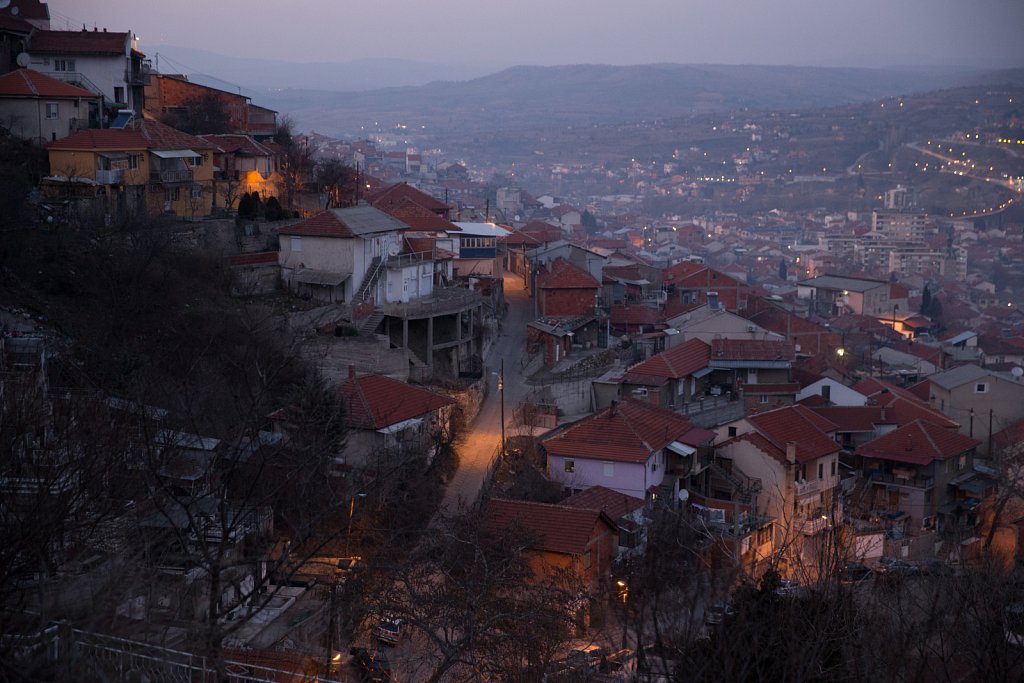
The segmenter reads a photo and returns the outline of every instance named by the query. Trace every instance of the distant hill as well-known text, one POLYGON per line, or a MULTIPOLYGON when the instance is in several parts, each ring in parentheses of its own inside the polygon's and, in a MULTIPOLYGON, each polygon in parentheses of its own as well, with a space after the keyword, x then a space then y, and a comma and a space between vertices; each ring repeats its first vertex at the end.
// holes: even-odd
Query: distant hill
POLYGON ((631 66, 577 65, 547 67, 522 65, 467 81, 440 81, 418 86, 343 93, 308 90, 280 90, 259 96, 268 106, 292 114, 301 128, 339 135, 352 135, 369 130, 389 130, 401 123, 415 130, 442 134, 546 126, 580 126, 730 111, 744 108, 792 110, 845 104, 884 97, 980 83, 1021 82, 1021 70, 1008 70, 996 73, 962 68, 920 68, 888 69, 758 66, 651 64, 631 66))

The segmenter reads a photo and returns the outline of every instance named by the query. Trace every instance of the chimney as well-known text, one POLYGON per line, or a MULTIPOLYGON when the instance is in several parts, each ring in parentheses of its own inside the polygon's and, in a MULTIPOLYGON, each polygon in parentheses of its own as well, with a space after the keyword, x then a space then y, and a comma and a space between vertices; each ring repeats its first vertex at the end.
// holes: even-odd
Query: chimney
POLYGON ((787 461, 791 464, 796 464, 796 442, 792 441, 786 443, 786 457, 787 461))
POLYGON ((356 378, 356 370, 354 364, 349 364, 348 369, 348 376, 351 380, 352 379, 356 378))

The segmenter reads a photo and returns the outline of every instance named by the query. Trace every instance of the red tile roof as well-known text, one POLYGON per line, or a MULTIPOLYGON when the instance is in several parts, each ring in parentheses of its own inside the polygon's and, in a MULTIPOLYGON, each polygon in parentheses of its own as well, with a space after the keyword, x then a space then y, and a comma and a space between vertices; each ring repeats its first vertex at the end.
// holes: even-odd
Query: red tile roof
POLYGON ((228 134, 206 134, 198 136, 223 152, 238 154, 246 154, 252 156, 273 156, 274 152, 248 135, 228 134))
POLYGON ((326 210, 305 220, 282 229, 278 233, 283 234, 305 236, 320 236, 350 238, 356 236, 343 221, 332 210, 326 210))
POLYGON ((611 520, 617 520, 645 506, 645 501, 602 486, 593 486, 562 501, 560 505, 604 512, 611 520))
MULTIPOLYGON (((368 201, 372 206, 388 213, 393 208, 408 200, 438 214, 447 213, 449 207, 432 196, 413 187, 403 182, 383 188, 374 192, 368 197, 368 201)), ((404 158, 404 153, 400 154, 404 158)))
POLYGON ((148 116, 142 118, 136 117, 126 126, 124 130, 133 130, 138 132, 149 141, 149 149, 178 149, 211 150, 216 149, 215 145, 201 138, 176 129, 148 116))
MULTIPOLYGON (((649 359, 635 365, 628 369, 623 378, 624 382, 636 384, 646 384, 643 378, 677 379, 685 377, 707 366, 710 356, 710 346, 698 339, 692 339, 680 345, 655 355, 649 359)), ((654 384, 661 384, 660 380, 654 384)))
POLYGON ((705 430, 696 430, 689 420, 674 412, 631 399, 621 402, 581 420, 556 435, 544 440, 543 444, 549 453, 566 456, 636 463, 644 463, 654 453, 673 441, 678 441, 693 446, 698 445, 714 434, 705 430), (697 443, 688 443, 698 438, 697 443))
POLYGON ((922 420, 916 420, 859 447, 857 454, 861 456, 925 466, 934 460, 943 460, 967 452, 981 443, 954 430, 944 428, 922 420))
POLYGON ((34 54, 66 54, 71 55, 86 54, 128 55, 129 34, 125 32, 89 31, 63 31, 43 30, 33 34, 30 39, 28 52, 34 54))
POLYGON ((533 247, 541 244, 542 240, 537 237, 524 232, 520 230, 513 230, 506 236, 498 238, 499 242, 509 245, 513 245, 533 247))
POLYGON ((998 450, 1014 447, 1020 448, 1024 443, 1024 420, 1021 420, 998 432, 993 435, 993 447, 998 450))
POLYGON ((385 376, 377 375, 363 375, 346 378, 339 386, 339 392, 345 400, 348 412, 347 418, 349 426, 364 429, 380 429, 407 419, 420 417, 454 403, 453 399, 423 388, 415 387, 385 376))
POLYGON ((506 530, 517 525, 535 537, 532 549, 543 551, 578 556, 586 551, 591 540, 596 534, 595 529, 600 525, 612 531, 616 530, 614 523, 598 510, 526 501, 495 499, 488 500, 482 515, 484 529, 493 532, 506 530))
POLYGON ((98 95, 89 91, 30 69, 18 69, 0 77, 0 97, 21 97, 72 98, 95 99, 98 95))
POLYGON ((557 257, 549 266, 548 270, 541 271, 537 279, 539 289, 600 289, 600 284, 590 273, 561 257, 557 257))
POLYGON ((749 360, 759 361, 776 360, 792 361, 795 356, 794 346, 789 341, 763 340, 727 339, 713 339, 711 347, 711 360, 730 360, 734 361, 749 360))
POLYGON ((278 260, 278 256, 279 252, 266 252, 231 255, 224 257, 225 264, 229 266, 237 266, 267 264, 276 264, 278 260))
POLYGON ((787 444, 793 441, 796 445, 796 457, 798 462, 803 463, 840 451, 839 445, 825 432, 833 432, 837 426, 803 405, 794 405, 746 417, 757 432, 773 444, 784 456, 787 444))
POLYGON ((67 137, 52 142, 47 145, 47 149, 100 151, 117 150, 146 150, 149 146, 149 141, 137 131, 117 129, 85 129, 77 132, 67 137))
POLYGON ((460 232, 461 228, 428 208, 421 205, 406 197, 403 197, 384 211, 390 215, 399 219, 414 229, 433 232, 460 232))
POLYGON ((658 309, 640 305, 629 306, 619 305, 617 306, 612 306, 610 313, 610 321, 612 325, 650 325, 665 324, 664 314, 658 309))

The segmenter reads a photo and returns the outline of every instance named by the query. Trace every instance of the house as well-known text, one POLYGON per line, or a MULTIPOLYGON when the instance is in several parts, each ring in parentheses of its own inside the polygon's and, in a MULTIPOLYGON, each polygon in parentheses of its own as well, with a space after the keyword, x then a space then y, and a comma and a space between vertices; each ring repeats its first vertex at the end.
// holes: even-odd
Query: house
POLYGON ((621 376, 619 397, 628 396, 659 407, 672 409, 681 404, 695 400, 710 388, 708 376, 712 373, 708 366, 711 353, 711 347, 699 339, 693 339, 657 354, 646 360, 632 366, 621 376))
POLYGON ((596 252, 565 241, 557 241, 529 251, 526 255, 525 270, 519 272, 529 284, 530 293, 536 292, 536 279, 544 267, 561 258, 581 268, 587 272, 599 283, 603 281, 603 267, 607 261, 607 257, 596 252))
POLYGON ((538 579, 557 576, 561 571, 567 571, 576 578, 584 591, 595 592, 610 573, 611 563, 618 549, 619 530, 615 522, 603 511, 583 507, 493 498, 487 501, 481 514, 484 530, 499 537, 512 533, 525 533, 531 565, 538 579))
POLYGON ((721 307, 733 313, 745 310, 755 290, 746 283, 700 263, 684 261, 666 268, 663 272, 663 285, 670 299, 686 304, 699 304, 712 303, 715 298, 721 307))
POLYGON ((746 488, 753 494, 757 512, 775 519, 774 549, 793 546, 797 558, 807 561, 826 548, 804 543, 802 539, 830 531, 843 517, 839 483, 839 446, 834 440, 835 425, 804 406, 796 405, 752 415, 719 427, 717 432, 727 440, 716 445, 716 463, 733 474, 732 480, 756 482, 756 486, 746 488))
POLYGON ((313 217, 281 229, 279 260, 284 284, 289 291, 299 296, 326 303, 350 303, 358 299, 381 303, 415 295, 426 296, 433 290, 432 268, 419 263, 398 264, 394 279, 391 272, 384 278, 386 262, 401 251, 403 232, 409 228, 406 224, 370 206, 359 206, 327 210, 313 217))
MULTIPOLYGON (((808 301, 811 312, 828 317, 836 317, 848 312, 857 315, 868 315, 880 318, 891 318, 895 315, 893 306, 899 311, 899 301, 894 303, 890 295, 892 285, 886 281, 827 274, 798 282, 798 298, 808 301)), ((906 300, 902 299, 903 311, 907 310, 906 300)))
POLYGON ((636 498, 651 499, 666 496, 671 501, 678 495, 680 483, 676 475, 677 469, 691 470, 699 449, 709 445, 715 434, 696 427, 687 419, 679 414, 628 398, 561 429, 558 433, 543 440, 542 444, 547 453, 547 467, 549 478, 562 484, 567 491, 575 492, 599 485, 636 498))
POLYGON ((830 404, 840 406, 864 406, 867 402, 867 396, 832 378, 824 377, 801 388, 795 398, 799 402, 814 396, 820 396, 824 401, 826 405, 830 404))
POLYGON ((597 345, 600 331, 596 318, 593 314, 579 316, 572 318, 543 318, 527 323, 527 350, 530 354, 543 352, 545 365, 550 367, 572 354, 574 350, 589 349, 597 345))
POLYGON ((793 344, 797 353, 813 356, 830 353, 842 347, 842 337, 830 328, 806 319, 773 303, 761 299, 764 308, 749 316, 750 322, 774 333, 781 335, 793 344))
POLYGON ((1024 379, 1018 374, 997 372, 974 365, 963 365, 930 376, 930 405, 960 424, 960 433, 972 438, 984 438, 978 452, 986 455, 989 450, 989 437, 1003 427, 1024 419, 1024 379))
POLYGON ((798 383, 792 381, 791 372, 794 355, 793 345, 786 341, 738 339, 712 339, 709 366, 713 372, 710 378, 713 392, 738 394, 741 390, 744 396, 745 410, 750 411, 763 410, 782 405, 792 405, 800 388, 798 383))
POLYGON ((646 541, 645 527, 646 523, 644 512, 646 505, 645 500, 623 494, 603 486, 594 486, 560 501, 560 505, 583 509, 599 511, 615 522, 618 529, 618 558, 643 552, 646 541))
MULTIPOLYGON (((189 81, 186 75, 149 73, 145 83, 145 111, 155 116, 162 117, 179 115, 208 101, 215 102, 227 118, 228 133, 253 136, 258 139, 268 139, 277 132, 276 111, 252 105, 249 97, 189 81)), ((219 131, 200 131, 210 133, 219 131)))
POLYGON ((81 128, 98 127, 100 120, 100 99, 98 95, 82 88, 31 69, 18 69, 0 76, 0 125, 17 137, 32 140, 40 144, 68 136, 81 128))
POLYGON ((127 109, 142 114, 144 107, 145 55, 137 50, 137 37, 131 32, 109 32, 105 29, 88 31, 84 29, 77 31, 37 30, 29 38, 27 48, 28 67, 52 77, 81 87, 101 97, 104 120, 113 120, 118 110, 127 109))
POLYGON ((367 200, 370 205, 392 215, 396 209, 411 203, 423 208, 437 216, 447 219, 449 215, 449 206, 430 195, 406 183, 402 182, 390 185, 374 191, 367 196, 367 200))
POLYGON ((858 447, 856 454, 863 495, 854 495, 862 514, 888 513, 901 516, 899 520, 906 531, 936 529, 937 516, 944 505, 955 501, 956 495, 951 486, 956 478, 972 471, 974 454, 980 441, 919 418, 858 447))
POLYGON ((666 319, 667 325, 680 333, 676 343, 692 339, 700 339, 709 345, 713 339, 723 339, 772 340, 783 341, 784 337, 768 330, 745 318, 725 310, 714 291, 707 294, 708 303, 697 306, 679 314, 666 319))
POLYGON ((574 317, 596 313, 597 299, 600 283, 586 271, 563 258, 559 257, 538 273, 536 278, 538 299, 538 308, 541 316, 556 317, 574 317))
POLYGON ((214 146, 213 161, 215 166, 214 177, 214 202, 230 210, 236 199, 244 193, 258 193, 264 200, 272 196, 280 196, 284 188, 284 180, 280 173, 282 160, 276 151, 247 135, 227 134, 197 136, 214 146))
POLYGON ((424 455, 428 464, 434 456, 436 444, 448 431, 452 408, 457 402, 450 397, 380 375, 358 375, 350 365, 349 376, 339 385, 339 392, 345 403, 347 424, 349 429, 344 456, 345 464, 356 467, 379 468, 382 464, 413 455, 424 455))
POLYGON ((481 275, 490 276, 500 274, 501 267, 497 257, 497 240, 508 235, 510 231, 491 223, 456 222, 457 232, 453 231, 450 236, 455 242, 457 257, 455 263, 456 273, 461 276, 481 275))
POLYGON ((182 132, 150 118, 133 118, 121 128, 82 130, 47 146, 52 175, 44 183, 44 192, 61 197, 76 187, 84 187, 90 196, 102 195, 107 203, 107 212, 122 215, 126 211, 140 210, 153 214, 162 213, 194 218, 209 216, 212 205, 213 162, 211 157, 214 147, 202 139, 182 132))

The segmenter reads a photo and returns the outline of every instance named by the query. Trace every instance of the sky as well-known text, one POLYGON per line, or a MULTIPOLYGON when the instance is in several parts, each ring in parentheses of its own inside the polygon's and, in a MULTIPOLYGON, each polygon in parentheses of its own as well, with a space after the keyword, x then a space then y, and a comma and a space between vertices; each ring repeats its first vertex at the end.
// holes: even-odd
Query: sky
POLYGON ((447 64, 486 62, 504 66, 519 64, 640 64, 653 62, 835 66, 955 65, 999 68, 1024 66, 1024 0, 627 0, 372 0, 293 0, 257 3, 250 0, 49 0, 53 28, 78 29, 82 26, 134 31, 140 38, 139 50, 165 45, 201 49, 234 56, 300 62, 395 58, 447 64))

